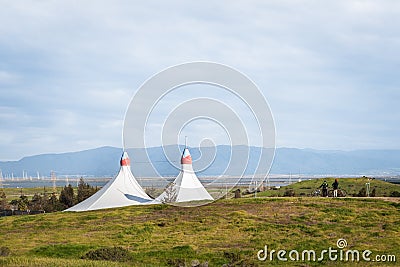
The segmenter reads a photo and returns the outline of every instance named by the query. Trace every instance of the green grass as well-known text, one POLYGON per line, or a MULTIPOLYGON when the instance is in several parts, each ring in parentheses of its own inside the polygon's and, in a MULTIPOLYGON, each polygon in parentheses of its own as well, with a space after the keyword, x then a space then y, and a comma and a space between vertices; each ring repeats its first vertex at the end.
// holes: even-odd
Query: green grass
MULTIPOLYGON (((328 184, 330 189, 332 188, 332 184, 336 178, 323 178, 319 179, 306 180, 282 187, 277 190, 270 190, 258 193, 257 196, 283 196, 285 191, 289 189, 293 189, 295 193, 295 196, 308 196, 322 184, 325 179, 328 184)), ((362 188, 366 188, 366 183, 368 182, 368 178, 339 178, 338 180, 340 189, 344 189, 347 193, 348 196, 359 193, 362 188)), ((377 197, 389 197, 392 191, 396 191, 400 192, 400 185, 396 184, 389 183, 384 181, 373 179, 375 180, 370 180, 370 191, 375 189, 377 197)))
MULTIPOLYGON (((22 194, 26 196, 30 199, 36 194, 42 194, 45 192, 50 195, 54 192, 52 187, 45 187, 47 188, 39 187, 35 187, 33 188, 4 188, 0 189, 4 191, 6 195, 7 199, 8 202, 14 199, 19 199, 19 198, 22 194)), ((58 194, 62 191, 63 187, 57 187, 55 193, 58 194)))
POLYGON ((46 245, 38 247, 32 250, 31 253, 34 256, 44 257, 61 258, 80 258, 82 255, 82 251, 87 251, 94 248, 94 246, 77 244, 54 244, 52 245, 46 245))
MULTIPOLYGON (((11 256, 0 257, 0 266, 176 266, 180 264, 190 265, 193 260, 197 260, 201 263, 208 262, 209 266, 220 266, 227 264, 246 266, 268 264, 279 266, 334 266, 338 262, 282 262, 276 261, 263 263, 258 261, 256 253, 265 246, 276 249, 299 250, 308 249, 321 250, 336 246, 336 241, 340 238, 346 238, 350 248, 362 250, 369 249, 375 253, 393 254, 400 258, 400 204, 372 198, 346 198, 342 199, 297 197, 281 198, 249 198, 221 200, 205 206, 189 208, 160 205, 148 206, 138 206, 80 213, 56 213, 0 218, 0 247, 5 246, 11 249, 11 256), (91 250, 111 247, 123 247, 131 253, 132 261, 125 263, 81 260, 81 257, 91 250)), ((376 266, 364 262, 358 264, 342 262, 343 266, 376 266)), ((383 263, 378 266, 395 266, 395 264, 383 263)))
POLYGON ((120 263, 105 261, 94 261, 78 259, 62 259, 48 258, 34 257, 23 256, 19 257, 0 258, 0 264, 3 266, 36 266, 40 267, 45 266, 63 266, 63 267, 67 266, 80 267, 102 267, 125 266, 132 266, 128 263, 120 263))
MULTIPOLYGON (((306 180, 283 187, 277 190, 270 190, 256 194, 261 197, 266 196, 268 197, 283 196, 286 189, 294 189, 296 196, 308 196, 321 185, 325 179, 328 183, 331 189, 334 178, 323 178, 319 179, 306 180)), ((2 189, 5 193, 8 201, 19 198, 22 190, 22 194, 26 195, 30 199, 36 193, 43 194, 44 190, 50 195, 54 190, 50 187, 45 188, 41 187, 39 188, 6 188, 2 189)), ((365 183, 367 183, 369 179, 361 177, 362 178, 339 178, 339 188, 344 189, 347 193, 349 195, 357 194, 361 188, 365 188, 365 183)), ((376 192, 376 196, 382 197, 389 196, 391 192, 396 191, 400 192, 400 185, 398 185, 374 179, 370 181, 370 188, 371 192, 375 188, 376 192)), ((60 193, 63 187, 56 187, 56 193, 60 193)), ((229 197, 233 197, 233 193, 229 193, 229 197)), ((76 187, 74 187, 75 193, 76 195, 76 187)))

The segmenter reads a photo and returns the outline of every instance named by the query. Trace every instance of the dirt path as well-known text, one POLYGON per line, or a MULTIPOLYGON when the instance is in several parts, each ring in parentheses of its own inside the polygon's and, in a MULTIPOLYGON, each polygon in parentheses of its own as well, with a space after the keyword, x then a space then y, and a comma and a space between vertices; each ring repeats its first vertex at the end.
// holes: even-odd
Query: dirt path
POLYGON ((400 198, 398 197, 374 197, 375 199, 379 199, 390 202, 400 203, 400 198))

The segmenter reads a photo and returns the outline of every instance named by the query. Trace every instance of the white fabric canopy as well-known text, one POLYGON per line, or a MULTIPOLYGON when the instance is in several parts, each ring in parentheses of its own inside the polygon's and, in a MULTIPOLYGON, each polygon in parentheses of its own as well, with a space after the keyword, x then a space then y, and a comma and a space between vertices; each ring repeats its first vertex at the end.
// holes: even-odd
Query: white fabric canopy
POLYGON ((172 191, 175 197, 172 202, 184 202, 202 200, 213 200, 213 198, 207 191, 201 183, 195 173, 192 166, 192 160, 188 149, 185 148, 181 159, 182 167, 181 171, 172 184, 172 188, 170 189, 170 193, 166 193, 168 189, 165 191, 158 197, 155 199, 161 202, 169 202, 171 201, 170 196, 172 191))
POLYGON ((102 188, 92 196, 80 203, 64 211, 85 211, 102 209, 120 207, 133 205, 152 204, 158 203, 149 197, 135 179, 131 171, 129 158, 127 153, 124 151, 121 161, 121 166, 118 175, 111 180, 102 188))

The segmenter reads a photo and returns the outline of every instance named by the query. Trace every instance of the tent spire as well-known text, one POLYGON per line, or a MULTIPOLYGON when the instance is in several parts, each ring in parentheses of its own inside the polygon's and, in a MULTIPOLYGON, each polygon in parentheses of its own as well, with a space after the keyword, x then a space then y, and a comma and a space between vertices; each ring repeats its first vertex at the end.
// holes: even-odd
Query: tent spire
POLYGON ((188 151, 186 140, 185 141, 185 147, 182 154, 181 160, 181 164, 190 164, 190 165, 192 164, 192 160, 189 150, 188 151))
POLYGON ((196 175, 193 169, 192 164, 192 159, 185 139, 185 147, 181 159, 181 164, 182 168, 179 174, 174 181, 160 196, 156 198, 157 201, 166 202, 185 202, 201 200, 213 200, 213 198, 204 187, 196 175))
POLYGON ((185 148, 187 148, 187 136, 185 136, 185 148))

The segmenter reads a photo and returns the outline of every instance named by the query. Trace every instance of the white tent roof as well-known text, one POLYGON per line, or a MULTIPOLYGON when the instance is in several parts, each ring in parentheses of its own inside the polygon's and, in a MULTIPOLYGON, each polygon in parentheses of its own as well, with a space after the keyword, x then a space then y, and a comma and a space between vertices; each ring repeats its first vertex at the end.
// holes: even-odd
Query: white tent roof
MULTIPOLYGON (((182 168, 179 174, 174 181, 172 185, 172 189, 170 195, 174 194, 174 202, 185 202, 199 200, 213 200, 213 198, 207 191, 201 183, 195 173, 192 166, 192 160, 188 148, 185 148, 181 160, 182 168)), ((156 200, 163 202, 168 202, 172 201, 165 190, 156 200)))
POLYGON ((102 209, 145 204, 153 204, 157 203, 146 194, 134 177, 131 171, 129 158, 127 152, 124 152, 121 159, 120 164, 121 166, 118 175, 110 181, 102 188, 92 196, 80 203, 64 211, 85 211, 102 209))

